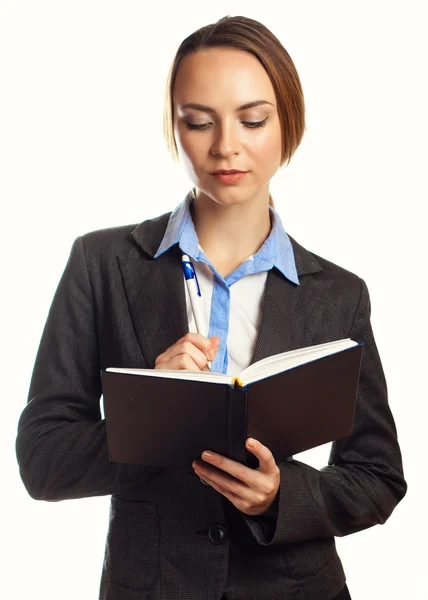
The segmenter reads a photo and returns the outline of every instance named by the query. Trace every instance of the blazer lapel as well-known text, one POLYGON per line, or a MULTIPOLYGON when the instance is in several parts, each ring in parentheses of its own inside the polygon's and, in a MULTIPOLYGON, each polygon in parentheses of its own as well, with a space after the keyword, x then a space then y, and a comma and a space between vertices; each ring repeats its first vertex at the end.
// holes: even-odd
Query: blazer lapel
POLYGON ((332 279, 325 277, 320 265, 313 255, 297 243, 293 238, 289 236, 293 249, 300 286, 290 281, 275 268, 270 270, 267 277, 264 304, 261 324, 252 359, 251 364, 272 355, 303 347, 310 346, 321 316, 323 306, 332 283, 332 279))
MULTIPOLYGON (((117 257, 135 330, 148 368, 154 368, 156 357, 188 332, 188 325, 184 285, 181 264, 181 252, 176 245, 156 259, 152 259, 162 239, 171 213, 167 213, 157 218, 141 223, 133 231, 131 235, 144 254, 133 248, 128 255, 117 257)), ((293 249, 300 285, 293 284, 275 268, 270 270, 267 277, 262 318, 251 364, 268 356, 311 345, 332 282, 332 278, 326 278, 319 263, 314 256, 289 236, 293 249)))
POLYGON ((188 332, 188 324, 183 276, 181 264, 181 254, 177 246, 166 252, 156 259, 152 259, 160 243, 170 215, 166 214, 153 221, 141 223, 131 234, 136 242, 147 254, 143 255, 134 248, 127 257, 117 256, 122 276, 130 311, 136 333, 148 368, 154 368, 156 357, 188 332), (159 227, 154 226, 154 221, 159 221, 159 227))

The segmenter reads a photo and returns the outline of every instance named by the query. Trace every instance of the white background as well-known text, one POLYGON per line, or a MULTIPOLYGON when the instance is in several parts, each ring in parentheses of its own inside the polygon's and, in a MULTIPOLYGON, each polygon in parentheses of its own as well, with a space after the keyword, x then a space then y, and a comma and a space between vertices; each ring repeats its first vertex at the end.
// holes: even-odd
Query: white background
MULTIPOLYGON (((178 45, 191 32, 228 14, 252 17, 268 26, 288 50, 301 77, 307 108, 307 132, 290 165, 273 179, 270 190, 287 231, 310 250, 358 274, 368 283, 372 304, 372 324, 388 383, 390 402, 396 421, 409 491, 386 524, 337 540, 353 600, 428 599, 426 535, 426 420, 427 255, 425 245, 427 186, 427 55, 425 1, 283 1, 155 4, 151 7, 136 1, 0 1, 0 166, 2 289, 2 405, 1 452, 3 468, 1 497, 3 566, 1 585, 7 599, 82 600, 97 598, 108 523, 109 496, 53 503, 31 500, 20 480, 14 447, 18 418, 25 405, 33 364, 48 309, 74 239, 89 230, 137 222, 173 209, 182 200, 192 184, 166 154, 162 133, 163 92, 168 70, 178 45)), ((308 453, 305 460, 320 468, 327 460, 328 446, 308 453)))

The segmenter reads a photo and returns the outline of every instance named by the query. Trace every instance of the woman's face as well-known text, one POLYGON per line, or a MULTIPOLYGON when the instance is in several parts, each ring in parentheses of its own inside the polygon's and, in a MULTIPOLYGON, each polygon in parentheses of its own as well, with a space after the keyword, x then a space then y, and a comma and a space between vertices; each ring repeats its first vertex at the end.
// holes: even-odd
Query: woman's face
POLYGON ((269 182, 280 166, 282 145, 281 132, 274 90, 266 71, 256 57, 250 53, 232 48, 209 48, 186 56, 180 63, 173 92, 174 108, 174 131, 179 157, 189 177, 196 187, 198 198, 201 192, 220 204, 227 205, 245 202, 251 199, 269 202, 269 182), (218 169, 248 171, 242 180, 231 184, 219 180, 211 174, 218 169), (257 101, 265 101, 257 106, 239 109, 244 105, 257 101), (189 123, 200 128, 189 129, 189 123), (188 104, 199 104, 199 108, 188 104), (261 122, 262 126, 251 125, 261 122))

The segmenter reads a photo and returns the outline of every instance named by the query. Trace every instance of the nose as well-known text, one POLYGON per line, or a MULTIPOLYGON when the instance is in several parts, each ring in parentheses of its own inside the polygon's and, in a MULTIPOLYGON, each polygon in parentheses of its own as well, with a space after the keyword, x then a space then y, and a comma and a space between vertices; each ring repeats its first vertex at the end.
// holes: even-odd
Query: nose
POLYGON ((238 125, 235 123, 229 123, 227 124, 220 124, 216 133, 214 142, 211 150, 213 154, 217 156, 220 155, 224 157, 235 154, 239 152, 241 142, 239 138, 238 125))

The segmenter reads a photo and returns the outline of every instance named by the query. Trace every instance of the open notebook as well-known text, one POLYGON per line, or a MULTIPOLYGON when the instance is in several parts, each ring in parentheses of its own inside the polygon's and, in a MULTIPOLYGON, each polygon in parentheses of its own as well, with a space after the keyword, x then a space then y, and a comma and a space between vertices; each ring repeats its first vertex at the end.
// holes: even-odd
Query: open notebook
POLYGON ((190 468, 193 460, 199 458, 203 450, 209 449, 251 467, 257 466, 257 458, 245 448, 246 437, 254 437, 270 448, 276 460, 283 460, 297 453, 327 442, 339 439, 351 434, 361 364, 363 345, 350 339, 345 339, 278 354, 259 361, 245 369, 236 377, 205 371, 111 368, 101 371, 109 455, 112 461, 164 467, 177 467, 190 468))
POLYGON ((109 367, 105 371, 127 374, 169 378, 227 384, 243 387, 252 383, 309 362, 352 347, 358 344, 349 338, 344 339, 289 351, 271 356, 256 362, 245 369, 236 377, 208 371, 153 369, 133 369, 109 367))

